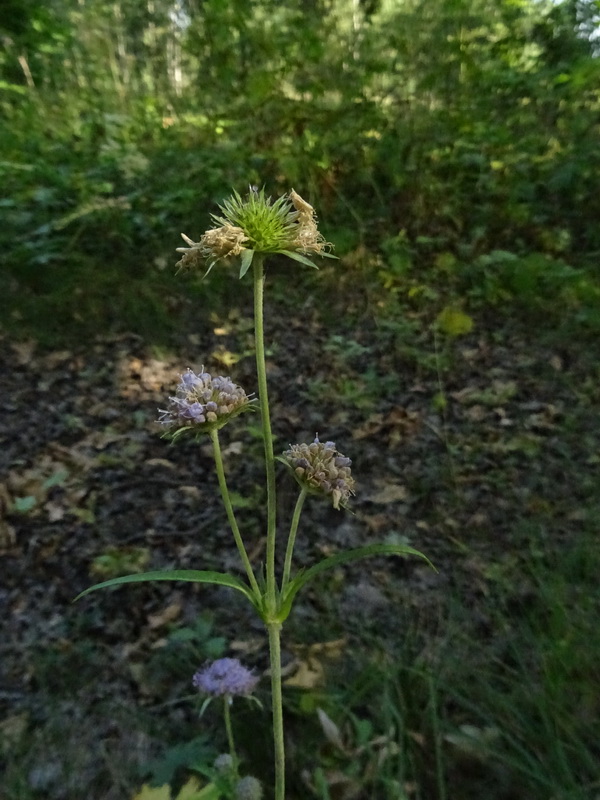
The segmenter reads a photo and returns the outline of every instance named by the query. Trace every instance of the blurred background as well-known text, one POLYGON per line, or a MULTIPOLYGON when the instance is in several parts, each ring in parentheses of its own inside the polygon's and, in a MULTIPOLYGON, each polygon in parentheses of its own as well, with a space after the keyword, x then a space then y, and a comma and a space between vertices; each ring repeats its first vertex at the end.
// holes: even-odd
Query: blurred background
MULTIPOLYGON (((218 265, 207 279, 174 271, 181 231, 197 241, 228 194, 255 185, 275 197, 294 189, 316 208, 321 230, 338 257, 311 271, 275 258, 269 267, 267 331, 275 433, 281 449, 322 432, 353 458, 359 489, 351 516, 310 504, 298 561, 306 563, 369 538, 412 544, 433 559, 438 575, 412 562, 379 562, 334 574, 308 592, 288 624, 286 709, 291 798, 335 800, 596 800, 600 797, 598 587, 600 247, 600 2, 593 0, 3 0, 0 10, 0 375, 3 414, 0 424, 0 755, 2 800, 176 799, 192 776, 201 776, 225 744, 217 714, 198 721, 190 675, 207 658, 233 653, 262 672, 267 658, 261 629, 229 594, 164 586, 126 588, 71 604, 73 597, 95 580, 160 566, 237 569, 206 451, 192 444, 170 449, 157 437, 156 414, 187 365, 229 375, 253 392, 251 285, 237 282, 236 269, 218 265)), ((228 435, 226 460, 256 563, 263 558, 260 430, 251 424, 228 435)), ((247 770, 268 779, 268 715, 240 707, 237 721, 247 770)), ((291 487, 282 489, 282 517, 294 499, 291 487)))

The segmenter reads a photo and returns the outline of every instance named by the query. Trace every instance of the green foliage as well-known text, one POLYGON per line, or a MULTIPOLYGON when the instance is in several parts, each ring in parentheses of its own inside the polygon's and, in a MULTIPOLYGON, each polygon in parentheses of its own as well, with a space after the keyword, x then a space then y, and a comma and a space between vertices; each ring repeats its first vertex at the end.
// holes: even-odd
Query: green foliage
MULTIPOLYGON (((598 325, 599 200, 596 192, 599 66, 592 37, 591 5, 498 0, 408 0, 358 5, 346 0, 318 4, 318 13, 307 14, 288 2, 183 4, 175 16, 166 4, 110 4, 100 0, 80 6, 13 1, 0 68, 0 104, 5 120, 0 136, 0 179, 4 187, 0 303, 5 325, 52 341, 68 331, 82 336, 119 325, 151 335, 169 332, 184 303, 171 266, 183 220, 197 219, 196 239, 210 225, 204 210, 225 197, 231 184, 244 193, 251 182, 278 194, 292 187, 320 198, 318 211, 339 251, 364 245, 379 258, 378 279, 387 294, 454 301, 518 305, 523 313, 568 302, 575 321, 598 325)), ((199 291, 226 291, 220 281, 199 291)), ((355 276, 363 286, 374 277, 361 272, 355 276)))

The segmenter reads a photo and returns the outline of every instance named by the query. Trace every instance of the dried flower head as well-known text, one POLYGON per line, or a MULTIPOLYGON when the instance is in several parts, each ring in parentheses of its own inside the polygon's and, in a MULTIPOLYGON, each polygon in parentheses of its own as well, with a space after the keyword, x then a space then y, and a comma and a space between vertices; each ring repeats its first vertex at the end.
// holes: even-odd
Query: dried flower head
POLYGON ((252 694, 259 680, 250 670, 243 666, 239 660, 234 658, 222 658, 215 661, 195 673, 193 677, 193 685, 202 692, 213 697, 226 695, 233 696, 246 696, 252 694))
POLYGON ((262 785, 257 779, 252 776, 246 776, 238 781, 235 787, 235 800, 262 800, 263 796, 262 785))
POLYGON ((237 256, 241 256, 240 278, 248 271, 255 253, 267 254, 280 253, 311 266, 316 267, 306 256, 313 255, 333 257, 327 251, 331 246, 318 231, 314 208, 293 190, 286 196, 273 200, 265 195, 264 190, 251 189, 245 199, 236 192, 219 207, 223 215, 211 215, 217 226, 205 232, 198 243, 183 234, 182 236, 188 246, 177 250, 184 254, 178 264, 179 268, 194 268, 207 265, 207 275, 217 262, 237 256))
POLYGON ((338 451, 334 442, 328 441, 322 444, 317 436, 312 444, 299 444, 291 445, 289 450, 283 453, 283 460, 291 469, 296 479, 302 487, 315 494, 319 494, 331 497, 334 508, 338 509, 347 504, 350 496, 354 494, 355 482, 351 475, 351 460, 338 451))
POLYGON ((180 234, 189 246, 188 248, 177 248, 177 252, 184 253, 183 257, 176 265, 181 269, 195 268, 206 261, 223 259, 240 255, 245 248, 241 245, 248 238, 242 229, 231 225, 224 225, 219 228, 208 230, 197 243, 192 240, 184 234, 180 234))
POLYGON ((159 409, 159 422, 167 428, 167 432, 173 439, 186 432, 201 433, 221 427, 232 418, 245 411, 253 409, 253 405, 243 389, 232 382, 230 378, 221 376, 213 376, 209 373, 202 371, 197 375, 189 368, 181 377, 175 396, 169 398, 169 405, 167 409, 159 409))
POLYGON ((316 215, 313 207, 308 203, 298 194, 293 189, 290 193, 290 199, 297 212, 297 221, 296 234, 294 242, 296 248, 304 253, 320 255, 326 248, 331 246, 324 238, 318 230, 316 215))

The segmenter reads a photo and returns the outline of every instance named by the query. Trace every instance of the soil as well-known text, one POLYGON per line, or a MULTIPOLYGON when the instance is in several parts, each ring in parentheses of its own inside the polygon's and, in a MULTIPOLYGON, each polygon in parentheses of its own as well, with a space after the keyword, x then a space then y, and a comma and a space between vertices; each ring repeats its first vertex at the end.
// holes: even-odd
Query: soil
MULTIPOLYGON (((138 767, 161 751, 161 718, 173 729, 190 723, 190 706, 178 701, 191 690, 180 664, 172 676, 155 659, 173 629, 193 627, 199 613, 213 620, 208 644, 224 636, 224 650, 265 671, 267 662, 265 637, 243 598, 227 589, 177 583, 145 584, 100 591, 73 603, 75 596, 93 583, 123 571, 179 567, 241 572, 222 508, 208 442, 171 445, 160 436, 157 415, 186 367, 231 375, 249 393, 256 390, 250 314, 238 313, 161 350, 132 335, 108 337, 59 351, 41 351, 34 342, 0 341, 1 420, 0 425, 0 722, 11 797, 112 799, 132 796, 137 785, 122 763, 138 767)), ((351 458, 358 489, 349 511, 337 511, 316 497, 308 500, 298 539, 296 564, 309 565, 326 555, 373 541, 405 542, 427 554, 439 572, 416 559, 376 559, 330 573, 301 594, 284 634, 284 660, 290 676, 302 659, 296 646, 345 638, 345 659, 351 660, 366 637, 393 652, 401 640, 399 608, 418 617, 434 638, 450 595, 472 611, 472 628, 489 638, 492 624, 480 601, 496 590, 499 571, 509 575, 542 530, 549 553, 570 545, 584 521, 598 468, 597 381, 592 353, 576 343, 545 344, 524 330, 476 330, 441 347, 436 371, 434 340, 421 342, 428 361, 408 358, 392 340, 368 325, 332 341, 332 331, 310 310, 290 319, 289 310, 272 308, 268 330, 270 399, 277 450, 315 437, 331 439, 351 458)), ((229 484, 237 493, 240 523, 254 564, 264 560, 264 497, 258 416, 243 415, 222 430, 229 484)), ((295 485, 281 466, 279 508, 282 531, 296 499, 295 485)), ((533 588, 525 576, 511 588, 517 614, 533 588)))

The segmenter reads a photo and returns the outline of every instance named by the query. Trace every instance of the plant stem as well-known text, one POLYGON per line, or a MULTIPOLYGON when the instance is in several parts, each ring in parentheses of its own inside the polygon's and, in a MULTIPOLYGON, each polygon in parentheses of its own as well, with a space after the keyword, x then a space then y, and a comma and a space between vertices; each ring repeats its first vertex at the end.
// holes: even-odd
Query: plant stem
POLYGON ((238 760, 235 747, 230 711, 231 697, 226 694, 223 699, 224 701, 224 718, 229 750, 229 753, 233 761, 236 777, 238 773, 238 760))
POLYGON ((218 434, 218 430, 212 429, 210 432, 210 436, 213 446, 213 452, 220 490, 230 526, 233 533, 236 544, 252 589, 257 599, 261 598, 261 593, 246 551, 235 516, 226 481, 222 456, 218 434))
POLYGON ((285 800, 285 753, 283 721, 280 633, 282 624, 275 620, 278 601, 275 568, 276 520, 276 495, 275 466, 268 397, 264 340, 264 319, 263 315, 265 275, 262 256, 256 254, 254 258, 254 300, 255 342, 258 386, 264 447, 267 490, 267 542, 266 565, 266 609, 265 624, 268 630, 270 662, 275 769, 275 800, 285 800))
POLYGON ((284 569, 281 590, 284 591, 290 579, 292 557, 294 548, 296 535, 303 505, 307 494, 307 490, 302 488, 295 506, 287 545, 284 565, 284 569))
POLYGON ((273 622, 267 624, 269 639, 273 725, 275 765, 275 800, 285 800, 285 751, 283 721, 281 661, 280 639, 281 623, 273 622))
POLYGON ((266 560, 266 609, 268 617, 272 620, 277 608, 277 590, 275 572, 276 506, 275 466, 268 397, 264 340, 264 320, 263 313, 265 277, 263 263, 263 256, 256 254, 253 261, 254 277, 254 304, 255 342, 258 388, 264 448, 267 490, 267 537, 266 560))

